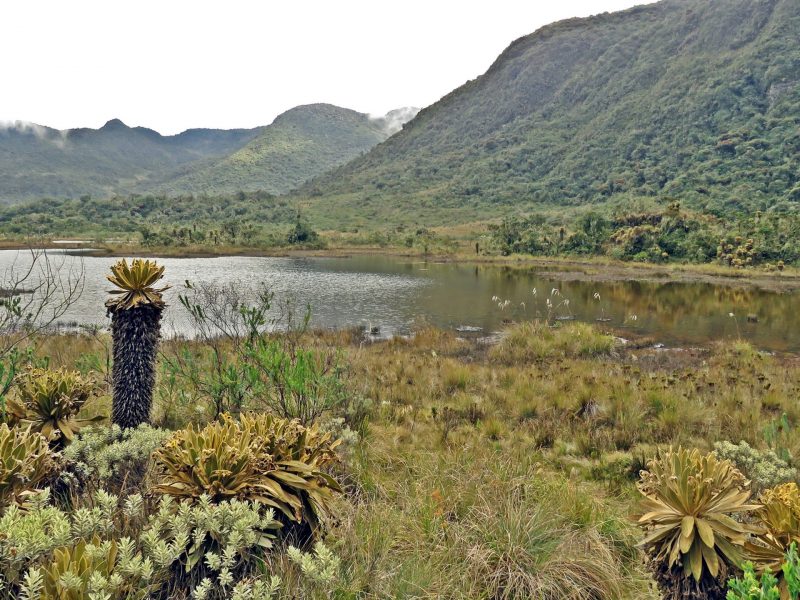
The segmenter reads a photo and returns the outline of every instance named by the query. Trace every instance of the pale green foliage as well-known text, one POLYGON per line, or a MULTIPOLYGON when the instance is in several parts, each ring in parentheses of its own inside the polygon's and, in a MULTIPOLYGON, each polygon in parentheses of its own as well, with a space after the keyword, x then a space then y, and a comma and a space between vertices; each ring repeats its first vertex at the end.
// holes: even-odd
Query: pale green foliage
POLYGON ((95 537, 91 544, 81 540, 75 546, 55 548, 53 562, 42 566, 32 567, 24 574, 19 591, 19 597, 26 600, 65 600, 134 600, 147 598, 151 587, 150 583, 154 576, 153 564, 136 551, 134 542, 128 537, 118 541, 103 541, 95 537))
POLYGON ((314 546, 313 553, 305 553, 293 546, 289 547, 287 551, 290 560, 299 566, 304 576, 313 582, 328 586, 336 582, 339 576, 340 564, 340 560, 323 542, 317 542, 314 546))
MULTIPOLYGON (((280 588, 281 582, 280 578, 276 576, 272 576, 268 581, 263 579, 257 579, 254 581, 240 581, 233 589, 230 595, 224 597, 231 600, 272 600, 276 595, 280 588)), ((212 582, 209 578, 205 578, 200 583, 192 592, 192 600, 208 600, 211 596, 214 588, 212 582)))
POLYGON ((774 451, 770 450, 761 451, 751 447, 747 442, 743 441, 737 444, 727 441, 714 443, 714 451, 720 459, 729 460, 750 479, 755 490, 770 488, 782 483, 793 481, 797 479, 797 470, 778 457, 774 451))
POLYGON ((0 520, 0 572, 6 588, 19 584, 21 575, 29 566, 42 561, 59 547, 65 547, 84 539, 89 539, 98 535, 107 536, 114 532, 114 518, 117 508, 118 498, 101 490, 94 495, 94 507, 78 507, 69 514, 49 504, 49 489, 31 495, 24 508, 10 505, 0 520))
POLYGON ((276 576, 272 576, 268 581, 262 579, 258 579, 254 581, 242 581, 235 586, 230 600, 271 600, 278 593, 281 583, 280 578, 276 576))
POLYGON ((185 589, 195 588, 197 598, 227 599, 238 586, 240 596, 250 589, 255 598, 270 598, 279 582, 259 582, 248 578, 260 566, 263 553, 271 548, 275 530, 280 528, 272 509, 265 509, 257 503, 234 500, 214 504, 204 495, 193 505, 178 502, 168 496, 162 496, 155 512, 147 518, 145 501, 139 493, 122 499, 101 490, 95 493, 91 507, 78 507, 68 513, 50 504, 48 489, 32 496, 25 507, 10 506, 0 521, 0 599, 27 595, 33 598, 50 598, 49 592, 59 586, 71 593, 66 598, 108 599, 125 598, 124 590, 145 590, 162 583, 185 589), (117 537, 128 531, 131 537, 117 537))
POLYGON ((132 479, 136 476, 143 476, 151 454, 170 436, 171 432, 143 424, 135 428, 122 429, 117 424, 110 427, 94 427, 83 430, 70 446, 65 449, 64 456, 78 474, 85 478, 96 479, 98 483, 105 484, 110 481, 119 481, 125 478, 132 479))
MULTIPOLYGON (((89 542, 83 539, 73 546, 57 548, 54 552, 52 561, 39 568, 43 576, 42 600, 142 600, 148 598, 155 573, 151 561, 142 557, 133 540, 129 538, 103 541, 96 537, 89 542)), ((29 593, 33 590, 25 590, 29 593)))
POLYGON ((55 548, 69 543, 73 538, 71 521, 67 514, 56 508, 48 505, 49 489, 33 496, 28 512, 23 511, 14 505, 9 506, 0 521, 0 530, 3 534, 0 538, 0 571, 2 571, 2 581, 7 584, 17 583, 21 572, 31 562, 50 552, 55 548))
POLYGON ((274 533, 281 525, 275 520, 273 509, 262 510, 258 503, 234 500, 213 504, 207 496, 201 496, 196 504, 180 503, 168 496, 162 496, 157 511, 150 518, 149 524, 140 539, 146 555, 151 557, 157 567, 167 569, 178 563, 190 584, 197 583, 193 594, 200 599, 219 596, 209 594, 213 591, 232 590, 241 573, 247 572, 261 552, 271 548, 274 533))
POLYGON ((37 600, 40 598, 42 589, 44 584, 44 579, 40 569, 30 569, 25 575, 23 583, 21 587, 20 596, 21 600, 37 600))

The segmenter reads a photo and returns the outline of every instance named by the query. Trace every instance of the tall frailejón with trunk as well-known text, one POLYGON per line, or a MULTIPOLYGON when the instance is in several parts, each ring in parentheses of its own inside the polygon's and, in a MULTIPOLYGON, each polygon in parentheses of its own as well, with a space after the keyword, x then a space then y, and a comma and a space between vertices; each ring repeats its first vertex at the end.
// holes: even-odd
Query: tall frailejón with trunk
POLYGON ((111 296, 106 303, 107 310, 112 319, 113 357, 113 385, 112 422, 124 428, 134 427, 149 421, 155 380, 155 365, 160 333, 160 323, 165 304, 162 294, 169 286, 156 289, 154 285, 163 277, 164 267, 151 260, 133 259, 130 265, 123 259, 111 267, 112 273, 107 279, 118 288, 110 291, 111 296))

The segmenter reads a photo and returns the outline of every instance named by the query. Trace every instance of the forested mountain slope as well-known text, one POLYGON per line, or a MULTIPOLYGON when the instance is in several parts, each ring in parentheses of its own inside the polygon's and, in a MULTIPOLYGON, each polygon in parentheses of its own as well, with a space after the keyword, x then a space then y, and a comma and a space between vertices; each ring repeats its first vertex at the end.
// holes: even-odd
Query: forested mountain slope
POLYGON ((800 0, 666 0, 618 13, 558 22, 512 43, 487 72, 422 111, 403 130, 362 157, 308 184, 301 191, 311 210, 323 215, 339 209, 342 213, 392 216, 434 214, 441 222, 503 214, 514 210, 604 202, 620 196, 675 197, 691 208, 719 214, 759 210, 796 210, 800 193, 800 0))

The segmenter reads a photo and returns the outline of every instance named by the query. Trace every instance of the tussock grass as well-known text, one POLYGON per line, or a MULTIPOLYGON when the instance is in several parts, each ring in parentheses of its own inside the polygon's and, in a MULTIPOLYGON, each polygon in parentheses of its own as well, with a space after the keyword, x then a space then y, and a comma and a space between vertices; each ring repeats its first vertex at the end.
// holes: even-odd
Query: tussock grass
POLYGON ((490 354, 493 359, 506 364, 510 364, 558 358, 587 358, 610 354, 614 348, 614 338, 600 332, 589 324, 575 322, 553 326, 542 321, 530 321, 516 325, 509 329, 499 344, 492 349, 490 354))
MULTIPOLYGON (((357 332, 311 333, 301 340, 303 347, 337 349, 347 367, 346 384, 350 398, 368 400, 367 425, 340 472, 348 494, 335 507, 340 520, 325 541, 342 559, 342 572, 331 594, 344 598, 499 598, 652 600, 657 599, 636 547, 637 535, 627 517, 637 511, 634 478, 658 447, 681 444, 709 450, 717 440, 746 441, 754 447, 800 456, 800 363, 796 358, 765 355, 744 342, 714 345, 697 354, 614 346, 613 338, 588 325, 568 323, 556 328, 532 322, 513 326, 504 340, 491 349, 458 339, 454 334, 422 327, 414 337, 363 345, 357 332)), ((39 355, 52 355, 51 364, 98 372, 106 354, 102 338, 56 336, 39 341, 39 355)), ((209 419, 182 396, 183 385, 160 378, 157 393, 159 423, 172 425, 209 419)), ((281 573, 292 590, 301 579, 295 568, 278 557, 268 567, 281 573)), ((187 346, 202 369, 209 355, 191 343, 187 346)), ((185 342, 171 341, 163 345, 166 353, 185 342)), ((349 418, 347 412, 330 416, 349 418)))

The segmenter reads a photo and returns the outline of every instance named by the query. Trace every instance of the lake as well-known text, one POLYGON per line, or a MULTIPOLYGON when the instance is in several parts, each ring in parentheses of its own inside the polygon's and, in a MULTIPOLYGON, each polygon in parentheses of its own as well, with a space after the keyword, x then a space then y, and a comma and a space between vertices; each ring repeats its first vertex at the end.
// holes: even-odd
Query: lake
MULTIPOLYGON (((271 257, 169 258, 158 260, 166 266, 165 281, 174 287, 166 293, 165 334, 191 335, 188 319, 176 296, 185 282, 236 283, 244 289, 253 289, 262 282, 280 298, 288 298, 297 306, 312 305, 312 325, 323 328, 365 327, 378 329, 380 337, 410 333, 416 325, 427 323, 473 336, 490 334, 501 329, 506 321, 546 317, 601 322, 621 331, 648 335, 669 346, 703 345, 714 339, 744 337, 762 349, 774 351, 800 351, 800 314, 795 293, 778 293, 746 287, 698 283, 623 281, 560 281, 546 269, 430 262, 381 256, 357 256, 349 258, 271 257), (758 322, 747 322, 747 315, 757 315, 758 322)), ((61 319, 65 323, 109 325, 103 305, 110 285, 104 277, 117 258, 69 255, 50 251, 51 261, 63 271, 82 268, 85 280, 82 295, 61 319)), ((30 264, 30 252, 0 250, 0 273, 19 272, 30 264)))

